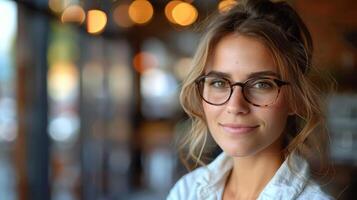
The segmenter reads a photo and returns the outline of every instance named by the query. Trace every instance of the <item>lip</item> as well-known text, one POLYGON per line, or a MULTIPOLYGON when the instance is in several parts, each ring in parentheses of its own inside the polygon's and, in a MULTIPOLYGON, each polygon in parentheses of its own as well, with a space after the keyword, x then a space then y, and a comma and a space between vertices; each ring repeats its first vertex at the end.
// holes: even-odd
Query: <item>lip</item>
POLYGON ((228 123, 224 124, 219 124, 223 129, 226 132, 231 135, 235 135, 233 136, 239 135, 243 135, 248 134, 255 130, 260 126, 258 125, 253 125, 239 124, 235 124, 228 123))

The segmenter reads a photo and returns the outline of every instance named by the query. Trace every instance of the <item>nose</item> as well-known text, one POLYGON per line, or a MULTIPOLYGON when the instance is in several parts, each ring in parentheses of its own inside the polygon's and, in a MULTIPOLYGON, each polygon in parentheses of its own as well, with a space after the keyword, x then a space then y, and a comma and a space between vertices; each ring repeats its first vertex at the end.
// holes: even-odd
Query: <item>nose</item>
POLYGON ((233 86, 233 91, 231 96, 228 102, 227 103, 227 108, 226 106, 227 112, 227 113, 232 114, 236 114, 234 115, 241 114, 246 114, 250 112, 250 107, 249 103, 245 100, 243 93, 242 87, 239 87, 237 84, 234 88, 233 86))

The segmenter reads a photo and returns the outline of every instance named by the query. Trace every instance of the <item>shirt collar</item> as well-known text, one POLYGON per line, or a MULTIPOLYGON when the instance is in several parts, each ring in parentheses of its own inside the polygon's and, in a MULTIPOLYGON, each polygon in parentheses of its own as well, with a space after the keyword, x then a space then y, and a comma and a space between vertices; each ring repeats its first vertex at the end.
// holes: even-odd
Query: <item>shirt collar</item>
POLYGON ((295 199, 303 190, 306 185, 309 181, 309 169, 307 161, 301 157, 296 153, 292 153, 284 162, 273 177, 266 186, 260 195, 261 198, 270 196, 276 196, 283 187, 285 191, 285 195, 289 195, 284 197, 286 199, 295 199))
MULTIPOLYGON (((288 190, 291 197, 295 197, 302 191, 306 184, 309 179, 308 163, 302 158, 295 153, 292 153, 284 162, 273 177, 266 186, 261 193, 258 199, 266 197, 274 197, 279 190, 284 186, 284 190, 288 190), (288 167, 290 166, 292 167, 293 171, 288 167)), ((229 156, 223 152, 215 159, 215 160, 208 165, 203 168, 202 176, 197 179, 198 189, 198 193, 202 195, 203 194, 209 195, 223 188, 225 184, 225 181, 229 173, 233 166, 233 159, 229 156)))
POLYGON ((214 194, 219 190, 223 188, 225 184, 225 181, 229 173, 233 166, 233 159, 227 155, 223 152, 217 157, 217 158, 208 165, 204 167, 203 168, 202 174, 197 179, 197 192, 199 196, 203 199, 205 199, 209 196, 213 195, 214 194))

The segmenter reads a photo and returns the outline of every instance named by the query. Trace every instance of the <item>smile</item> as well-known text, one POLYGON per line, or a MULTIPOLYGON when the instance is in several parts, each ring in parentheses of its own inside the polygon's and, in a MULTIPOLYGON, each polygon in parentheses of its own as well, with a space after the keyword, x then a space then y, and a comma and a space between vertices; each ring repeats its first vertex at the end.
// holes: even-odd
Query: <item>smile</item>
POLYGON ((235 124, 219 124, 223 129, 223 130, 231 135, 237 136, 235 135, 241 135, 250 133, 255 130, 259 127, 259 125, 255 125, 251 126, 252 125, 235 124))

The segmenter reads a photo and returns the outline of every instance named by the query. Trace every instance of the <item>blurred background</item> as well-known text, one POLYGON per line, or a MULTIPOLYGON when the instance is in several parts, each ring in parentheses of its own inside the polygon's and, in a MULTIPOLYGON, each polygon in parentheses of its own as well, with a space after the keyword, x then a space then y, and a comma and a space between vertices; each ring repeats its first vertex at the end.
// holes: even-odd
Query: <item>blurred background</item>
MULTIPOLYGON (((186 118, 179 104, 178 97, 181 82, 187 72, 188 66, 201 36, 196 27, 212 12, 223 12, 237 1, 231 0, 188 0, 184 1, 168 0, 0 0, 0 200, 45 199, 62 200, 89 199, 126 199, 164 199, 171 187, 182 174, 187 172, 180 163, 174 144, 174 137, 186 126, 183 122, 186 118)), ((338 89, 328 100, 328 119, 331 136, 331 153, 335 171, 324 188, 340 199, 356 199, 357 181, 357 0, 290 0, 307 24, 314 38, 317 66, 336 77, 338 89)))

